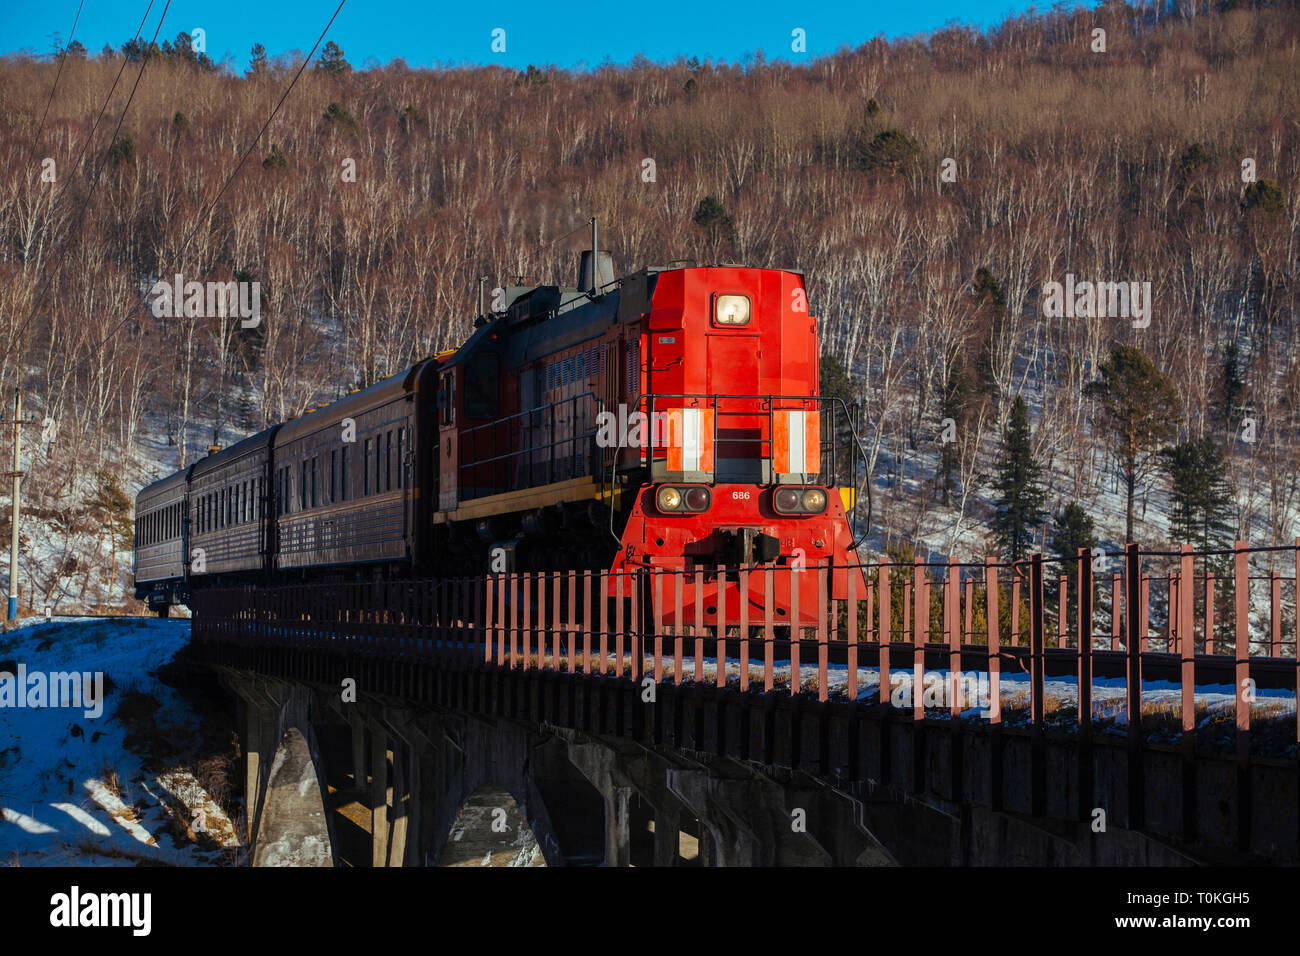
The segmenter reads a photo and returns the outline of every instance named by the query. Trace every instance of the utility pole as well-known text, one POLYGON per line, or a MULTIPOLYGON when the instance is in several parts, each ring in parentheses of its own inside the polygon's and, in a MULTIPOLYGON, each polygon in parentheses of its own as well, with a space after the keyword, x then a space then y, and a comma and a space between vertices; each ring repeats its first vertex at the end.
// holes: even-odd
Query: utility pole
POLYGON ((20 469, 20 448, 21 426, 37 424, 35 420, 23 421, 21 415, 21 388, 16 386, 14 420, 0 422, 13 425, 14 431, 12 463, 12 471, 5 476, 12 478, 11 536, 9 570, 9 587, 7 620, 11 622, 17 620, 18 594, 18 563, 21 478, 25 475, 20 469))
POLYGON ((12 476, 13 483, 11 517, 11 540, 9 574, 9 588, 7 621, 17 620, 18 593, 18 562, 21 472, 20 467, 21 407, 21 388, 15 388, 15 401, 12 476))

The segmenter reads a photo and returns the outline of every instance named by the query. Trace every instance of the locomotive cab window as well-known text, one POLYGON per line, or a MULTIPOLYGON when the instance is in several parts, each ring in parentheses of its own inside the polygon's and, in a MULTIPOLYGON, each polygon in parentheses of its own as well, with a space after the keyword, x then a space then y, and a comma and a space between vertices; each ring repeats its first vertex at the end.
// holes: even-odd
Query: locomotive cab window
POLYGON ((477 420, 495 418, 498 413, 498 355, 494 352, 482 352, 472 358, 467 367, 466 378, 465 413, 468 418, 477 420))
POLYGON ((719 294, 714 295, 713 321, 715 325, 729 328, 748 325, 751 319, 750 301, 748 296, 737 294, 719 294))
POLYGON ((455 423, 455 370, 451 369, 443 375, 440 389, 438 393, 438 404, 441 411, 441 424, 446 425, 451 425, 455 423))

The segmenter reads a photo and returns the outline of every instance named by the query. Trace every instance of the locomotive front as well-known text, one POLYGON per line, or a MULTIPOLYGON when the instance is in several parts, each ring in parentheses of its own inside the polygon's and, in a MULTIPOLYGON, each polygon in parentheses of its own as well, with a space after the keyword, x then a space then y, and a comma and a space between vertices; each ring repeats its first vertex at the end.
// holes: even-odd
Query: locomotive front
POLYGON ((643 481, 632 504, 613 569, 649 568, 663 571, 668 589, 685 579, 684 597, 664 597, 665 622, 716 624, 720 616, 734 623, 741 608, 740 571, 745 568, 749 620, 760 620, 767 606, 775 606, 782 621, 812 622, 825 595, 818 592, 828 567, 833 597, 846 597, 849 573, 857 576, 856 594, 865 593, 848 518, 855 491, 856 446, 844 406, 818 397, 819 339, 816 320, 810 315, 801 275, 791 271, 714 266, 660 272, 641 331, 640 390, 620 437, 619 459, 639 462, 643 481))

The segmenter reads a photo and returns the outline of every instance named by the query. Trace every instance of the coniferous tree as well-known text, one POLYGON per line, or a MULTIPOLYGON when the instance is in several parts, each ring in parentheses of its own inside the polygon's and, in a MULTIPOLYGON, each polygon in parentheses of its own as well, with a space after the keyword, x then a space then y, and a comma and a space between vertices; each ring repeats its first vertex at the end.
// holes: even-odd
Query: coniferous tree
POLYGON ((317 66, 318 69, 332 76, 337 76, 349 72, 351 68, 344 56, 344 51, 333 41, 329 41, 322 49, 317 66))
POLYGON ((264 46, 259 43, 254 43, 250 51, 250 58, 249 67, 246 72, 246 76, 252 76, 263 75, 269 70, 269 62, 267 52, 264 46))
POLYGON ((847 405, 857 401, 856 388, 852 378, 841 362, 834 355, 827 353, 821 356, 819 366, 820 397, 824 399, 839 399, 847 405))
POLYGON ((1241 368, 1238 345, 1234 339, 1225 346, 1220 380, 1214 402, 1214 407, 1223 424, 1225 437, 1233 434, 1239 425, 1240 419, 1244 412, 1243 396, 1245 389, 1244 377, 1241 368))
POLYGON ((1001 454, 993 486, 997 492, 993 525, 1004 554, 1012 561, 1019 560, 1032 544, 1034 529, 1042 524, 1044 516, 1042 508, 1046 493, 1041 483, 1041 467, 1033 458, 1027 407, 1022 397, 1016 396, 1002 437, 1001 454))
POLYGON ((1064 505, 1053 517, 1054 531, 1051 543, 1052 550, 1057 556, 1069 558, 1076 557, 1080 548, 1094 548, 1097 544, 1094 521, 1078 502, 1071 502, 1064 505))
POLYGON ((1161 451, 1162 463, 1170 480, 1172 508, 1170 518, 1171 533, 1179 543, 1190 543, 1206 550, 1231 542, 1233 535, 1231 520, 1232 499, 1224 456, 1221 447, 1209 436, 1199 440, 1187 441, 1161 451))
POLYGON ((110 586, 116 578, 118 553, 131 550, 134 532, 134 524, 131 513, 134 503, 124 490, 118 477, 110 471, 102 469, 96 472, 94 489, 82 503, 91 518, 99 524, 102 534, 107 535, 111 550, 110 586))
POLYGON ((706 195, 700 202, 693 217, 694 222, 708 231, 711 241, 716 241, 720 238, 728 238, 732 235, 734 228, 734 220, 726 211, 721 201, 712 195, 706 195))
POLYGON ((1114 346, 1108 359, 1099 366, 1100 379, 1085 386, 1084 394, 1099 401, 1103 426, 1111 433, 1112 451, 1119 466, 1126 490, 1126 540, 1132 541, 1134 534, 1134 505, 1138 481, 1146 474, 1154 455, 1172 437, 1181 414, 1181 400, 1171 380, 1138 348, 1131 346, 1114 346))

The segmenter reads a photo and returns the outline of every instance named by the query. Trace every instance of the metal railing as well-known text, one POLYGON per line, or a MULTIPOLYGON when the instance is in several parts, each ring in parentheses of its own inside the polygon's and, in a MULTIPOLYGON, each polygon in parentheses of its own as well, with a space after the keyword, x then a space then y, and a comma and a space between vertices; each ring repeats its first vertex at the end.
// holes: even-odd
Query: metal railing
POLYGON ((458 490, 462 500, 528 488, 595 474, 598 466, 596 455, 596 416, 600 409, 595 394, 589 391, 463 431, 459 435, 458 490))
POLYGON ((598 571, 514 573, 462 579, 205 591, 194 594, 196 639, 345 650, 396 658, 448 656, 481 665, 694 684, 858 702, 921 720, 979 721, 1090 736, 1095 730, 1131 738, 1152 734, 1190 749, 1229 741, 1244 759, 1257 724, 1264 726, 1267 747, 1289 749, 1300 739, 1295 713, 1300 629, 1295 586, 1300 559, 1300 538, 1293 547, 1252 549, 1240 542, 1231 551, 1143 551, 1133 544, 1113 554, 972 563, 924 560, 868 562, 836 584, 843 567, 598 571), (794 576, 815 578, 815 607, 783 609, 773 596, 809 593, 794 576), (1289 570, 1258 566, 1283 557, 1289 570), (1118 562, 1117 569, 1097 570, 1098 561, 1118 562))

